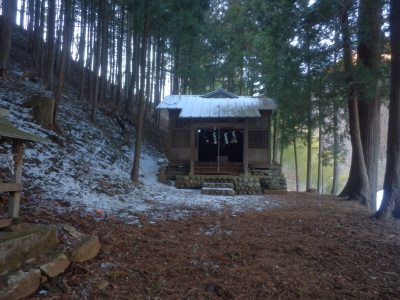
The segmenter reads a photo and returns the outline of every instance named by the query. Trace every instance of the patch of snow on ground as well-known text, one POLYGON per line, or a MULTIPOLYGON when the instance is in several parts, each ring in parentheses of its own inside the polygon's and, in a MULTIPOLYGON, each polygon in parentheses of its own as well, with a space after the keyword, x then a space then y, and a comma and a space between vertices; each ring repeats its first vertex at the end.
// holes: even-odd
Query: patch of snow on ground
POLYGON ((377 211, 380 207, 382 200, 384 191, 382 190, 381 190, 377 192, 376 203, 376 209, 377 211))
MULTIPOLYGON (((66 97, 60 102, 58 122, 66 137, 57 136, 54 132, 44 129, 33 122, 28 109, 21 106, 28 97, 36 94, 49 95, 38 87, 40 83, 16 81, 8 81, 8 86, 0 91, 0 107, 9 109, 11 114, 9 119, 17 128, 50 140, 50 143, 26 143, 23 167, 23 181, 28 201, 34 201, 38 207, 63 213, 78 209, 83 213, 94 213, 97 209, 135 223, 138 219, 138 215, 144 215, 156 219, 168 219, 185 218, 190 212, 199 208, 203 208, 217 211, 227 206, 231 208, 232 212, 253 209, 261 210, 276 204, 267 195, 254 195, 220 196, 202 195, 199 190, 176 189, 173 185, 162 184, 157 181, 158 166, 157 161, 164 156, 145 141, 142 145, 139 171, 140 177, 138 186, 133 185, 130 179, 130 174, 133 165, 134 145, 122 146, 122 135, 115 121, 98 111, 97 126, 89 122, 90 104, 66 97)), ((10 145, 3 145, 0 153, 11 153, 10 145)), ((18 72, 14 72, 15 77, 21 76, 18 72)))

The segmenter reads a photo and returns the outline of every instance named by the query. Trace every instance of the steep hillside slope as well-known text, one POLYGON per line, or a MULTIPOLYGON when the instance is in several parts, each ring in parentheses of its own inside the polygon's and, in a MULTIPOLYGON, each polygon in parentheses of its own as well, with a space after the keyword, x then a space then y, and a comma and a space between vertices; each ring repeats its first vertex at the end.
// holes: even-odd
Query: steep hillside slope
MULTIPOLYGON (((115 119, 108 116, 100 110, 97 117, 97 126, 89 122, 90 103, 76 100, 76 82, 67 82, 59 108, 58 122, 64 134, 64 138, 35 124, 30 115, 30 109, 23 108, 22 104, 30 97, 34 95, 52 96, 51 93, 42 89, 43 81, 39 78, 35 82, 21 79, 24 68, 28 67, 31 72, 38 72, 32 66, 30 54, 24 51, 24 42, 26 38, 22 31, 18 31, 13 46, 13 53, 9 67, 10 80, 0 79, 0 107, 10 110, 10 120, 17 128, 50 140, 50 144, 26 143, 23 170, 23 181, 25 188, 21 203, 22 207, 28 205, 37 209, 45 209, 52 213, 67 213, 72 210, 76 213, 91 213, 99 209, 124 219, 137 220, 137 215, 142 214, 164 219, 185 216, 187 212, 182 206, 190 210, 198 206, 205 206, 215 209, 219 209, 229 202, 239 210, 249 207, 262 208, 271 204, 262 197, 237 197, 229 200, 222 196, 207 197, 194 190, 176 190, 173 186, 157 183, 158 166, 156 161, 163 158, 162 142, 164 133, 160 132, 148 121, 144 132, 144 140, 141 153, 140 174, 140 184, 134 187, 129 177, 133 163, 133 142, 130 146, 123 145, 122 131, 115 119), (156 142, 158 147, 153 146, 156 142)), ((10 153, 10 145, 4 144, 1 153, 10 153)), ((2 200, 2 215, 6 212, 6 200, 2 200)), ((71 75, 67 77, 73 79, 74 65, 72 65, 71 75)), ((134 131, 130 141, 134 141, 134 131)))

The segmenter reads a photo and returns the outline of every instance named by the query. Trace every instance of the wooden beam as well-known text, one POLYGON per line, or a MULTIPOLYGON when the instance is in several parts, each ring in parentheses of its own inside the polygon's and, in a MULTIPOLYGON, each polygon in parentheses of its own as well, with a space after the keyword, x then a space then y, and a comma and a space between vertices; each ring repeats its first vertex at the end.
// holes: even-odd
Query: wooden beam
MULTIPOLYGON (((15 168, 14 174, 11 177, 10 184, 21 184, 22 172, 23 145, 21 140, 17 139, 13 139, 12 152, 14 156, 15 168)), ((10 192, 8 212, 8 217, 13 218, 18 217, 19 212, 20 198, 20 191, 10 192)))
POLYGON ((0 192, 21 192, 23 189, 23 184, 21 183, 0 183, 0 192))
POLYGON ((239 129, 243 129, 245 127, 244 123, 195 123, 194 122, 193 127, 197 129, 213 128, 215 127, 224 129, 225 128, 239 129))

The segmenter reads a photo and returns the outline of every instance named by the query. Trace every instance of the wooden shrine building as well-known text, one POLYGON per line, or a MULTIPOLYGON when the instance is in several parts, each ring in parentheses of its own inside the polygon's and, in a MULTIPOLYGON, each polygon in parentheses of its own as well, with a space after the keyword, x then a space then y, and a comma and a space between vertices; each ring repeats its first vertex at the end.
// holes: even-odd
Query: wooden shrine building
POLYGON ((265 97, 238 96, 221 89, 204 95, 169 95, 156 108, 168 110, 169 126, 169 140, 168 157, 169 163, 165 172, 168 179, 175 174, 192 176, 209 175, 224 175, 248 177, 258 170, 268 170, 272 166, 271 159, 271 119, 272 113, 276 106, 273 100, 265 97))

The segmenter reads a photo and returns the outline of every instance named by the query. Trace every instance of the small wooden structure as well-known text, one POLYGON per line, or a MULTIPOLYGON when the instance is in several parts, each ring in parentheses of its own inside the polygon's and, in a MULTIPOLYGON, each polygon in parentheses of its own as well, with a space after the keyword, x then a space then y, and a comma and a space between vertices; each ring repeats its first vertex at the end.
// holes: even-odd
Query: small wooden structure
MULTIPOLYGON (((9 201, 8 214, 9 220, 18 217, 19 211, 20 193, 23 189, 23 185, 21 181, 22 175, 23 142, 27 141, 40 142, 50 142, 43 138, 27 133, 16 128, 13 125, 7 118, 9 115, 9 111, 5 109, 0 108, 0 133, 1 143, 8 142, 12 142, 12 154, 1 154, 1 161, 5 162, 8 160, 12 175, 9 183, 4 183, 0 182, 0 192, 10 192, 9 201)), ((0 225, 7 221, 3 219, 0 219, 0 225)))
POLYGON ((202 174, 229 175, 248 177, 254 169, 270 169, 271 165, 270 137, 271 127, 271 116, 276 107, 274 101, 265 97, 238 96, 221 89, 204 95, 169 95, 156 108, 168 110, 169 124, 169 149, 168 156, 169 164, 166 171, 167 176, 172 174, 193 176, 202 174))

